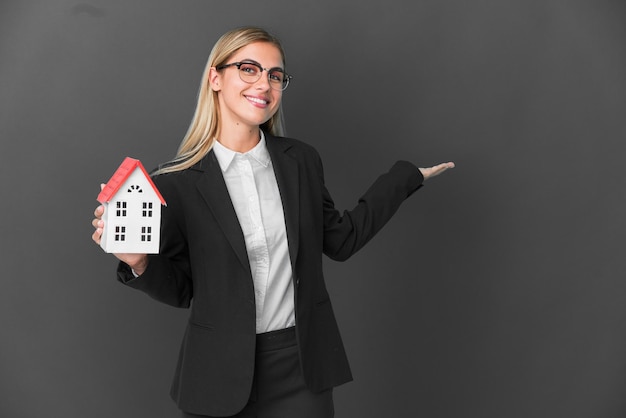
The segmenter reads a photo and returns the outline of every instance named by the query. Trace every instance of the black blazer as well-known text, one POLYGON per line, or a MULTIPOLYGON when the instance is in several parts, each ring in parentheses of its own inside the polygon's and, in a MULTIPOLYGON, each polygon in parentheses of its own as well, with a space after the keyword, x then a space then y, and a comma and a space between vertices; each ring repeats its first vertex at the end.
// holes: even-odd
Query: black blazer
MULTIPOLYGON (((150 256, 148 270, 135 279, 127 265, 119 264, 118 279, 129 286, 143 291, 157 300, 178 307, 191 307, 190 319, 184 336, 170 394, 181 409, 191 413, 214 416, 233 415, 244 407, 249 397, 253 378, 255 353, 255 304, 253 284, 244 238, 215 155, 212 151, 202 160, 187 170, 157 176, 153 179, 167 202, 162 214, 160 254, 150 256)), ((325 186, 321 160, 313 147, 294 139, 274 137, 266 134, 267 147, 271 157, 283 205, 295 291, 296 330, 303 375, 309 388, 316 392, 350 381, 352 376, 322 274, 322 252, 334 260, 345 260, 366 244, 392 216, 404 200, 422 185, 423 178, 419 170, 409 162, 397 162, 389 172, 379 177, 361 198, 355 208, 342 214, 337 210, 325 186)))

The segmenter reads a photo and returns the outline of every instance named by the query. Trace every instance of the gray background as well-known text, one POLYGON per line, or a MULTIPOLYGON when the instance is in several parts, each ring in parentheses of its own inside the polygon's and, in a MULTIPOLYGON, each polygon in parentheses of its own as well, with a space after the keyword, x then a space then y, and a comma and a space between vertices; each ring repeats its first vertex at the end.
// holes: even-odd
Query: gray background
POLYGON ((115 282, 115 261, 92 243, 90 222, 100 182, 106 181, 125 156, 140 158, 149 169, 172 157, 192 115, 200 75, 212 44, 223 31, 246 24, 263 25, 282 39, 287 52, 287 68, 296 77, 284 97, 288 133, 314 145, 324 158, 327 184, 340 208, 351 207, 373 179, 399 157, 424 165, 452 159, 459 166, 416 193, 372 243, 345 264, 326 262, 327 279, 357 381, 335 391, 338 417, 626 417, 626 283, 624 279, 625 202, 624 141, 626 137, 626 4, 620 0, 267 1, 151 0, 2 0, 0 7, 0 151, 2 283, 0 291, 0 417, 177 417, 177 412, 167 393, 187 313, 158 303, 115 282))

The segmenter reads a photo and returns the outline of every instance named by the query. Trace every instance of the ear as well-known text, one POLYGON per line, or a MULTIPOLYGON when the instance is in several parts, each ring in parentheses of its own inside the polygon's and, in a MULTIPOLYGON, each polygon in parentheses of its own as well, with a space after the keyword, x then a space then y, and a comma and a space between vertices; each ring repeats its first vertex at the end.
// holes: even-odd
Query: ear
POLYGON ((221 89, 221 74, 217 71, 215 67, 211 67, 209 70, 209 77, 208 81, 209 85, 213 91, 220 91, 221 89))

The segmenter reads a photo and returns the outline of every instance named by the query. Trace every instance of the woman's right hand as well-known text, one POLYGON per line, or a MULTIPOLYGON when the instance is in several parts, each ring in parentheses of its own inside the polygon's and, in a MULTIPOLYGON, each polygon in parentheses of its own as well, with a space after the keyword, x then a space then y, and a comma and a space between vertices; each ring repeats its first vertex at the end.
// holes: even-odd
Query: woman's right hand
MULTIPOLYGON (((114 256, 131 267, 131 268, 137 275, 141 275, 147 267, 148 263, 148 258, 147 254, 123 253, 114 253, 114 256)), ((95 218, 92 220, 92 224, 95 230, 91 237, 96 244, 100 245, 101 238, 104 227, 104 222, 102 219, 104 212, 104 206, 100 205, 95 209, 94 214, 95 218)))

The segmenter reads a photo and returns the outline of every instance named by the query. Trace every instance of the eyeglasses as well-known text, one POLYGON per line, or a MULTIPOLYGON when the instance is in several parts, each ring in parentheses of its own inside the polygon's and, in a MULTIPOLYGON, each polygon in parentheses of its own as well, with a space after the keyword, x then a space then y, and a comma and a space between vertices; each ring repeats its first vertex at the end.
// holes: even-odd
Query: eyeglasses
POLYGON ((263 71, 267 71, 269 83, 272 89, 282 91, 286 89, 290 81, 293 77, 284 72, 284 70, 278 67, 270 68, 271 69, 264 68, 258 63, 251 61, 243 61, 220 65, 216 67, 217 70, 221 70, 232 66, 236 66, 241 80, 251 84, 257 82, 261 77, 263 71))

